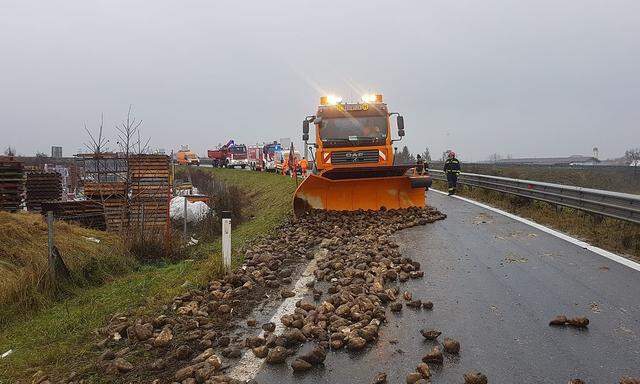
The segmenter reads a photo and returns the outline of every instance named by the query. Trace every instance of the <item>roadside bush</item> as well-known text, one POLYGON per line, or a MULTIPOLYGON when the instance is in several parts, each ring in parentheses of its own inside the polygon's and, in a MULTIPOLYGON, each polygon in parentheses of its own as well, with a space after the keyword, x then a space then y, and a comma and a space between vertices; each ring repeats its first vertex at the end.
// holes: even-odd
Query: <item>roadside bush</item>
MULTIPOLYGON (((176 177, 188 178, 201 194, 207 195, 210 199, 208 204, 211 209, 204 219, 198 223, 189 225, 189 231, 195 234, 199 240, 211 241, 219 237, 221 230, 221 219, 223 211, 231 211, 232 225, 235 227, 244 221, 242 213, 242 206, 248 204, 248 197, 242 194, 242 192, 237 186, 231 186, 215 177, 214 173, 199 169, 186 168, 186 170, 182 169, 176 174, 176 177)), ((182 228, 181 224, 175 226, 182 228)))

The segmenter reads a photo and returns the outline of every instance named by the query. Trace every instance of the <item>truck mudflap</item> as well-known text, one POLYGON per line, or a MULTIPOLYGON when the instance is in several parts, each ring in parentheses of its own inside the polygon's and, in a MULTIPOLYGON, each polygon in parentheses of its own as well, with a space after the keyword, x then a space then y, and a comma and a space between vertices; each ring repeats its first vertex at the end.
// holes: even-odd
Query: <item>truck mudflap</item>
MULTIPOLYGON (((411 178, 407 175, 357 178, 344 178, 340 177, 332 179, 323 176, 312 174, 305 179, 298 187, 294 195, 294 213, 299 216, 313 209, 341 211, 366 210, 395 209, 413 207, 424 207, 426 203, 425 191, 423 187, 413 187, 411 178)), ((420 177, 415 183, 426 183, 424 177, 420 177)))

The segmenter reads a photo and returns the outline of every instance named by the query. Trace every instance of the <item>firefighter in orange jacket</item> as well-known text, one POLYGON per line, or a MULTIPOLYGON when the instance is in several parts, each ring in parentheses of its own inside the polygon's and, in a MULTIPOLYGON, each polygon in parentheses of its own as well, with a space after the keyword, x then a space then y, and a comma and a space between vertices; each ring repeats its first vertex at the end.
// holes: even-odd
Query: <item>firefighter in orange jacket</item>
POLYGON ((282 166, 282 175, 286 175, 288 171, 289 167, 289 161, 288 157, 285 157, 282 166))

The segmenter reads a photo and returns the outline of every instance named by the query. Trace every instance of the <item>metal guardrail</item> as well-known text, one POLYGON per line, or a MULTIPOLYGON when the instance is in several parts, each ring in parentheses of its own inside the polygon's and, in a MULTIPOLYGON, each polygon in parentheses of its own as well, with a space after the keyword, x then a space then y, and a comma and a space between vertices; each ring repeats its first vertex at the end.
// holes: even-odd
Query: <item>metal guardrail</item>
MULTIPOLYGON (((459 184, 492 190, 508 194, 520 196, 602 215, 640 224, 640 195, 623 193, 549 183, 469 173, 461 173, 458 178, 459 184)), ((432 179, 446 181, 446 176, 442 170, 429 169, 432 179)))

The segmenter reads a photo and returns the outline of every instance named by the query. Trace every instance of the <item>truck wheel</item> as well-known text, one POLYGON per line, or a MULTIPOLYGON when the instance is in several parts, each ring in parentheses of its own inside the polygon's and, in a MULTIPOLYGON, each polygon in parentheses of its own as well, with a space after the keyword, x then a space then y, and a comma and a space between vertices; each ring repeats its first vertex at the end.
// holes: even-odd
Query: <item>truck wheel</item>
POLYGON ((241 168, 244 169, 246 168, 246 165, 241 165, 241 168))

